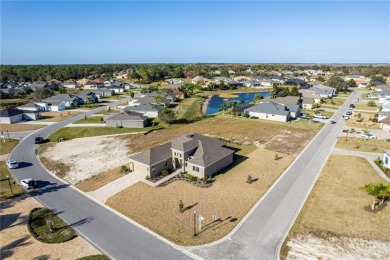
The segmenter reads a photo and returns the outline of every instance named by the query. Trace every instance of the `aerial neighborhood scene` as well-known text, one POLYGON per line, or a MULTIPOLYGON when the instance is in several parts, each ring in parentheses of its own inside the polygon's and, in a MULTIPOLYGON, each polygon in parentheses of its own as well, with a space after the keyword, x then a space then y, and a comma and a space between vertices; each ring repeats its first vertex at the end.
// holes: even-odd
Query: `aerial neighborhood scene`
POLYGON ((260 259, 390 259, 390 4, 386 1, 145 1, 102 2, 56 1, 1 1, 0 104, 0 253, 1 259, 143 259, 147 260, 170 259, 260 259), (367 14, 376 14, 367 20, 367 14))

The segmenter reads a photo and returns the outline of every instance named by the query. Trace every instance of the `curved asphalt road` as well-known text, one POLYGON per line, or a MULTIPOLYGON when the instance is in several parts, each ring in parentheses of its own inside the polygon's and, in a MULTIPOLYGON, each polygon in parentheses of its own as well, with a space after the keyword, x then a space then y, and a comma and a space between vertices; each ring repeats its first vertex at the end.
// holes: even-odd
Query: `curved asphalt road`
POLYGON ((312 141, 296 159, 272 187, 259 201, 251 212, 247 214, 246 218, 228 235, 228 239, 222 240, 221 243, 214 243, 209 246, 194 248, 190 251, 195 254, 207 259, 279 259, 280 248, 283 242, 317 179, 346 123, 342 116, 346 111, 350 103, 354 103, 354 100, 361 95, 355 91, 332 117, 337 123, 331 125, 329 121, 312 141))
MULTIPOLYGON (((18 181, 25 178, 31 177, 38 181, 39 188, 29 193, 48 207, 56 211, 62 219, 72 226, 82 235, 94 245, 112 258, 117 259, 190 259, 189 257, 136 226, 131 224, 111 211, 83 195, 67 184, 63 183, 46 172, 46 170, 39 164, 36 154, 38 145, 34 144, 35 137, 40 136, 46 137, 64 126, 68 124, 84 118, 84 113, 77 116, 49 126, 43 129, 37 131, 25 138, 19 143, 11 154, 11 158, 20 162, 20 168, 11 170, 13 175, 18 181)), ((88 115, 95 113, 106 108, 103 107, 87 112, 88 115)), ((124 102, 126 98, 111 104, 111 106, 124 102)))

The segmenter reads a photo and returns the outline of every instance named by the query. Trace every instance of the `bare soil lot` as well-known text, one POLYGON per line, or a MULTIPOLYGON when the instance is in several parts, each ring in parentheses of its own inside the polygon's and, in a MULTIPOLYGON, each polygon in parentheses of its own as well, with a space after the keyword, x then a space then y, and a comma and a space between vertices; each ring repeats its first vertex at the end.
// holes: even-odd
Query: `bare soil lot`
POLYGON ((120 138, 116 137, 85 137, 57 143, 51 143, 43 145, 40 153, 42 163, 54 174, 56 174, 72 184, 75 184, 90 177, 117 167, 124 164, 128 163, 127 158, 130 155, 126 145, 127 142, 120 138))
POLYGON ((293 156, 279 153, 280 160, 274 160, 276 152, 259 148, 243 156, 247 157, 240 163, 223 174, 217 176, 211 188, 200 188, 183 181, 176 181, 166 186, 155 188, 140 182, 128 188, 108 199, 106 204, 144 226, 176 243, 184 245, 194 245, 208 243, 221 238, 230 232, 276 179, 287 167, 293 161, 293 156), (194 210, 205 218, 202 231, 195 237, 193 237, 193 214, 194 210), (185 207, 191 207, 183 213, 178 212, 179 199, 183 201, 185 207), (249 174, 256 180, 251 184, 245 183, 249 174), (211 215, 215 215, 222 220, 213 222, 211 215))
MULTIPOLYGON (((312 242, 309 235, 326 240, 331 242, 335 239, 343 237, 369 240, 366 244, 371 243, 371 240, 380 240, 386 244, 387 249, 390 243, 390 226, 386 224, 390 218, 390 208, 388 207, 382 210, 380 214, 375 214, 367 212, 363 207, 371 204, 372 198, 364 191, 359 188, 370 183, 386 183, 376 172, 365 159, 351 156, 331 155, 302 210, 293 226, 287 239, 287 246, 292 248, 292 252, 303 250, 302 247, 306 248, 303 254, 311 255, 316 247, 317 242, 312 242), (296 239, 301 242, 295 243, 296 239)), ((354 259, 362 259, 366 255, 375 255, 375 251, 367 252, 372 249, 363 243, 360 243, 361 246, 360 251, 367 251, 364 253, 356 254, 354 259)), ((337 252, 329 257, 320 250, 315 256, 316 258, 341 259, 337 252)), ((332 252, 339 245, 334 243, 327 248, 325 244, 325 251, 332 252)), ((282 248, 282 255, 287 255, 288 247, 282 248)), ((351 253, 357 251, 350 251, 349 247, 344 247, 344 251, 351 253)), ((379 258, 387 259, 383 255, 379 258)), ((351 243, 355 240, 346 240, 351 243)))
POLYGON ((34 208, 43 206, 33 198, 26 195, 24 195, 17 198, 0 202, 1 222, 1 259, 13 259, 17 260, 22 259, 74 259, 86 256, 100 254, 100 252, 81 237, 79 236, 65 243, 57 244, 48 244, 37 241, 31 236, 27 228, 28 217, 29 212, 34 208))

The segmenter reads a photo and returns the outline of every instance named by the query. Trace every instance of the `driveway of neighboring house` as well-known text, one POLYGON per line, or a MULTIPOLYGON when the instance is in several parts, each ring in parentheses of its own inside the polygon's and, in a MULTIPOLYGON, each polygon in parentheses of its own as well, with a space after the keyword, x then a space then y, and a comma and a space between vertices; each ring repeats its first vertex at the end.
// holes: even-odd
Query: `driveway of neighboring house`
POLYGON ((339 155, 345 155, 361 157, 365 158, 376 171, 381 178, 385 180, 390 182, 390 178, 387 177, 379 167, 375 164, 374 160, 378 158, 382 158, 384 154, 378 153, 364 152, 347 150, 336 148, 334 148, 332 152, 332 154, 339 155))

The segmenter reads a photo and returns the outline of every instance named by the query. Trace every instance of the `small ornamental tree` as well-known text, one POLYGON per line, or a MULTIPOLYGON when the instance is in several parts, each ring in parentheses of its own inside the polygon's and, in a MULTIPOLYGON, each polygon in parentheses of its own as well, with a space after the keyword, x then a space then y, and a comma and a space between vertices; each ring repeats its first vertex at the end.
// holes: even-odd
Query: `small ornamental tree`
POLYGON ((180 200, 179 205, 179 212, 182 213, 184 208, 184 204, 183 204, 182 200, 180 200))
POLYGON ((252 175, 248 175, 247 179, 247 183, 251 184, 253 180, 251 176, 252 175))
POLYGON ((367 106, 371 107, 375 107, 376 105, 375 101, 371 100, 367 102, 367 106))

